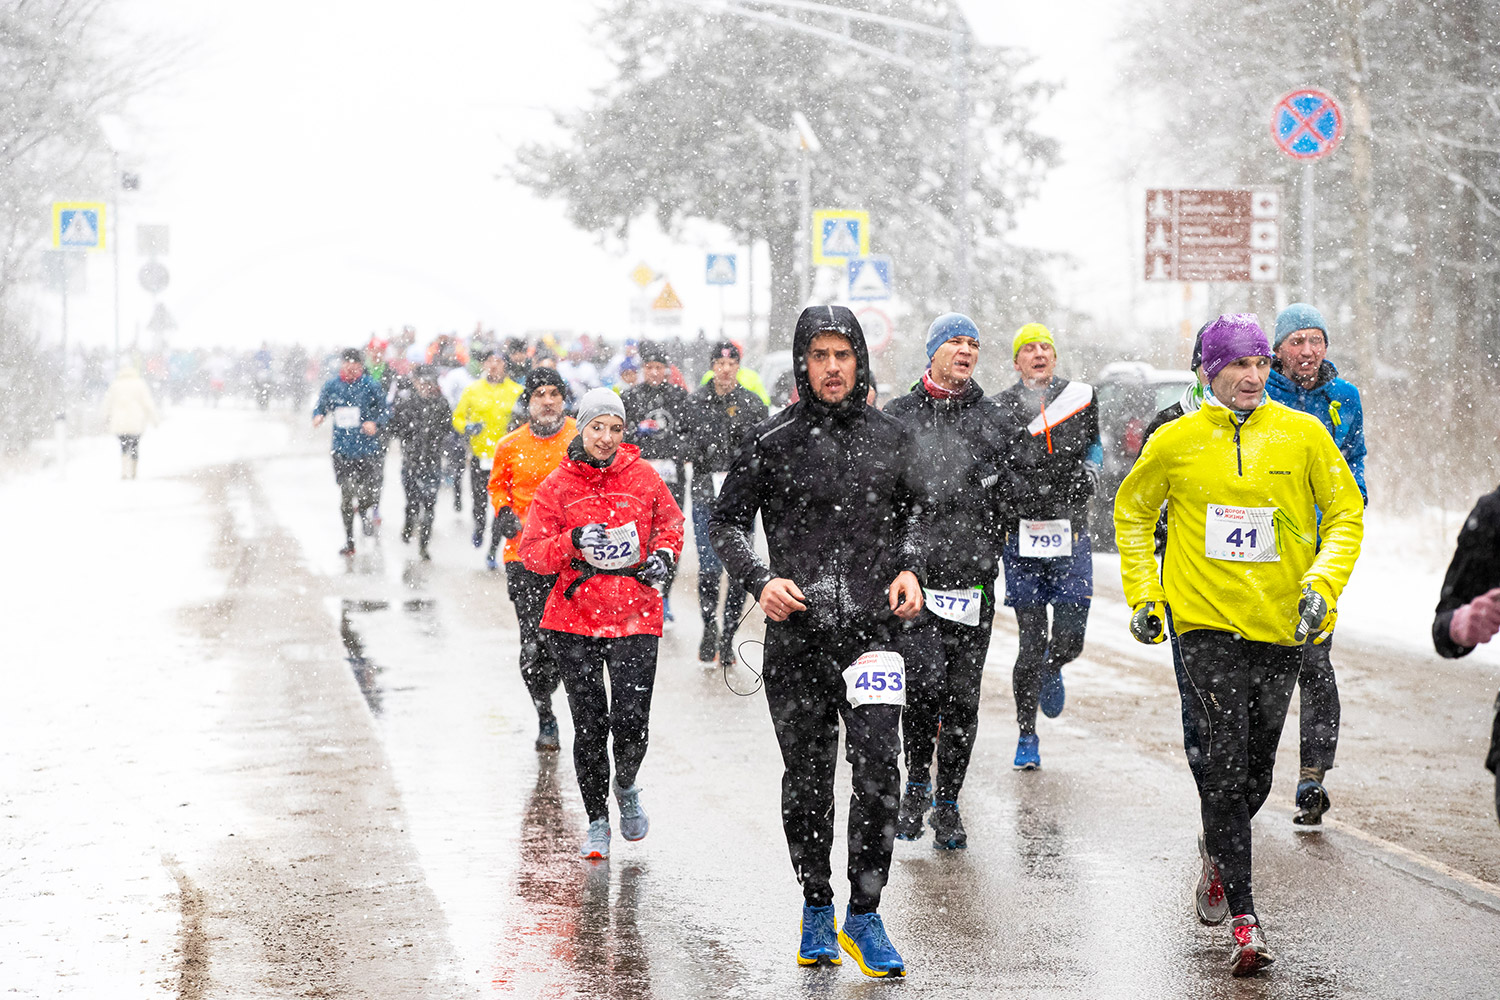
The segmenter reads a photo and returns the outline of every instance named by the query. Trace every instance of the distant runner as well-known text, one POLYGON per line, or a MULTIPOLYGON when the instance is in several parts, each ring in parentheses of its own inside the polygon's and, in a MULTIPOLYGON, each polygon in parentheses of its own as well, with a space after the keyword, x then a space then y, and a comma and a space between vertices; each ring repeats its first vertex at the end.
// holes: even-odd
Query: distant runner
POLYGON ((313 411, 312 425, 317 428, 331 415, 333 427, 330 449, 335 477, 341 496, 341 514, 346 540, 340 555, 351 557, 355 554, 353 521, 357 510, 361 518, 366 536, 374 533, 374 509, 379 497, 378 481, 382 468, 382 450, 378 435, 390 418, 384 394, 376 381, 365 374, 361 351, 351 348, 342 352, 339 373, 323 385, 313 411))
MULTIPOLYGON (((665 349, 658 343, 646 341, 638 346, 643 381, 622 391, 621 398, 626 411, 626 441, 640 448, 642 458, 658 472, 681 509, 686 509, 687 474, 684 463, 688 445, 684 437, 688 391, 671 382, 671 366, 665 349)), ((676 567, 663 588, 665 621, 672 622, 671 590, 676 575, 676 567)))
POLYGON ((897 836, 907 841, 920 838, 925 811, 931 806, 935 849, 959 849, 968 844, 957 804, 977 733, 981 681, 991 635, 996 602, 994 588, 1001 565, 1007 522, 1001 503, 1006 477, 1002 413, 973 377, 980 353, 980 332, 970 318, 953 312, 936 318, 927 332, 928 368, 912 391, 889 402, 884 411, 907 424, 915 436, 917 461, 931 514, 926 560, 928 579, 922 618, 931 628, 910 633, 931 647, 910 652, 908 693, 902 725, 908 775, 897 825, 897 836), (934 749, 937 757, 936 795, 930 780, 934 749))
POLYGON ((914 437, 901 423, 864 403, 871 378, 865 335, 848 308, 817 306, 802 311, 793 338, 793 364, 800 401, 753 428, 734 461, 711 519, 710 536, 732 579, 757 598, 767 620, 763 668, 764 686, 783 760, 782 817, 793 866, 804 893, 799 964, 839 963, 840 945, 870 977, 903 976, 905 962, 889 941, 878 908, 891 861, 900 785, 898 724, 906 698, 904 660, 895 652, 901 624, 921 613, 925 527, 914 437), (854 780, 847 827, 850 898, 842 930, 836 934, 830 859, 834 829, 834 779, 841 718, 854 780), (770 564, 761 561, 751 538, 757 511, 765 524, 770 564))
POLYGON ((1231 973, 1246 975, 1275 960, 1255 911, 1251 875, 1251 819, 1270 793, 1275 753, 1307 640, 1325 642, 1336 621, 1336 602, 1359 554, 1364 506, 1355 480, 1331 438, 1315 420, 1265 398, 1272 348, 1252 315, 1221 316, 1203 332, 1202 363, 1210 387, 1201 408, 1157 429, 1120 488, 1114 510, 1125 596, 1133 611, 1130 631, 1142 643, 1163 641, 1169 607, 1194 700, 1195 728, 1203 746, 1198 776, 1203 828, 1195 908, 1201 922, 1214 925, 1232 914, 1231 973), (1152 535, 1163 501, 1168 505, 1167 549, 1159 578, 1152 535), (1318 511, 1322 511, 1322 545, 1318 546, 1318 511))
MULTIPOLYGON (((1310 305, 1295 302, 1278 315, 1273 349, 1276 353, 1267 385, 1267 394, 1282 405, 1316 416, 1332 436, 1347 462, 1364 499, 1368 503, 1364 466, 1366 452, 1360 391, 1338 375, 1336 367, 1326 359, 1328 332, 1322 314, 1310 305)), ((1318 825, 1331 803, 1323 783, 1327 770, 1334 766, 1340 723, 1340 702, 1331 658, 1332 637, 1324 643, 1306 646, 1299 678, 1300 770, 1295 799, 1298 810, 1292 821, 1299 825, 1318 825)))
POLYGON ((401 536, 403 542, 409 542, 414 533, 418 536, 419 557, 425 561, 430 559, 429 545, 434 521, 437 495, 441 479, 442 450, 450 433, 451 411, 438 386, 436 369, 424 364, 413 369, 413 389, 400 395, 393 405, 389 429, 401 441, 402 449, 401 479, 405 496, 405 515, 401 536))
MULTIPOLYGON (((470 453, 469 467, 472 514, 474 527, 472 541, 476 549, 484 544, 488 507, 488 485, 496 447, 508 431, 512 411, 524 388, 506 376, 506 363, 502 354, 478 349, 475 355, 480 359, 482 377, 464 389, 453 411, 452 427, 467 439, 470 453)), ((498 568, 497 553, 502 534, 493 528, 485 565, 492 570, 498 568)))
POLYGON ((1014 765, 1018 770, 1032 770, 1041 766, 1036 725, 1037 709, 1051 719, 1061 714, 1066 697, 1060 669, 1081 654, 1094 584, 1086 507, 1101 474, 1102 455, 1096 398, 1092 386, 1054 376, 1057 358, 1054 336, 1040 323, 1023 325, 1012 340, 1013 364, 1020 377, 1016 384, 994 397, 1007 417, 1006 439, 1016 441, 1012 471, 1024 482, 1012 498, 1015 514, 1004 554, 1007 605, 1015 610, 1019 636, 1013 680, 1019 735, 1014 765))

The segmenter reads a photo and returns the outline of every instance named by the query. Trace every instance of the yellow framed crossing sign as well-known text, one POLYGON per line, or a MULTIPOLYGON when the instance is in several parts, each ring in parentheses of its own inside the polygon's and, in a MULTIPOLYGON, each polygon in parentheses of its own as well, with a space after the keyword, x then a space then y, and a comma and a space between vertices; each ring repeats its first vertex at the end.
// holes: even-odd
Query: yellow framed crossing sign
POLYGON ((826 209, 814 211, 812 222, 812 263, 817 266, 833 266, 843 269, 849 259, 868 256, 870 244, 870 217, 867 211, 826 209))
POLYGON ((105 222, 106 204, 101 202, 54 202, 52 206, 52 244, 54 248, 68 250, 105 250, 105 222))

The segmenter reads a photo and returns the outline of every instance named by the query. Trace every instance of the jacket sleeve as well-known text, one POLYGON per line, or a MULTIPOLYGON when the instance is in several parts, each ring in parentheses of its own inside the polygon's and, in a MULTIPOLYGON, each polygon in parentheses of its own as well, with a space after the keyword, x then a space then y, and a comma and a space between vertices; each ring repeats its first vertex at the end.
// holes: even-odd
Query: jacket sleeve
POLYGON ((664 481, 653 473, 654 486, 652 529, 647 548, 647 554, 664 548, 670 551, 674 561, 680 560, 684 542, 684 516, 664 481))
POLYGON ((572 559, 580 555, 572 544, 571 537, 558 496, 557 481, 549 477, 538 490, 529 508, 518 549, 522 562, 528 570, 544 575, 554 575, 571 567, 572 559))
POLYGON ((467 421, 467 415, 471 397, 466 389, 461 395, 453 411, 451 422, 454 431, 460 434, 464 432, 467 421))
POLYGON ((331 411, 329 385, 326 381, 320 390, 312 412, 312 417, 325 416, 331 411))
POLYGON ((1500 561, 1496 555, 1500 541, 1500 495, 1492 493, 1481 498, 1469 515, 1458 536, 1455 552, 1444 579, 1432 627, 1432 636, 1436 652, 1446 658, 1458 658, 1472 652, 1473 647, 1460 646, 1451 639, 1449 629, 1454 611, 1476 597, 1500 585, 1500 561))
POLYGON ((496 450, 495 458, 488 481, 487 488, 492 508, 496 512, 505 507, 513 507, 512 484, 513 480, 512 469, 513 451, 506 449, 503 443, 496 450))
POLYGON ((709 537, 714 549, 730 576, 754 599, 758 600, 762 590, 776 576, 755 551, 752 534, 755 516, 762 504, 765 478, 765 460, 760 442, 752 429, 741 444, 710 516, 709 537))
POLYGON ((896 499, 898 572, 911 571, 925 586, 929 527, 933 515, 920 472, 918 449, 915 435, 903 424, 901 436, 901 472, 898 482, 896 499))
POLYGON ((1321 512, 1319 531, 1321 538, 1318 554, 1301 579, 1302 586, 1311 586, 1335 603, 1346 584, 1359 554, 1362 540, 1364 503, 1357 483, 1341 453, 1329 435, 1311 435, 1307 438, 1312 450, 1309 459, 1311 484, 1315 503, 1321 512))
POLYGON ((384 393, 377 384, 370 390, 369 408, 373 415, 368 418, 381 428, 387 427, 391 416, 391 410, 384 393))
POLYGON ((1168 492, 1166 472, 1155 452, 1160 439, 1154 438, 1141 453, 1117 491, 1114 507, 1115 531, 1126 603, 1132 608, 1149 601, 1165 601, 1165 596, 1155 558, 1154 531, 1161 508, 1168 492))
POLYGON ((1351 424, 1341 449, 1344 455, 1362 496, 1367 504, 1368 496, 1365 475, 1366 446, 1363 425, 1363 415, 1362 398, 1356 387, 1353 396, 1353 404, 1347 417, 1351 424))

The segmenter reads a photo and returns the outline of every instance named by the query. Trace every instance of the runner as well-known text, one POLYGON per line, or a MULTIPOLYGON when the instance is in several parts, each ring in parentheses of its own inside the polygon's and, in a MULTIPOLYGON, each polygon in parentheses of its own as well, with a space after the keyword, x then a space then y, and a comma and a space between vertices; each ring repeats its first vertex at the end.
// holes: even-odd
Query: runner
POLYGON ((1269 795, 1277 745, 1301 662, 1304 641, 1325 642, 1336 620, 1336 602, 1359 554, 1364 510, 1357 484, 1333 441, 1312 418, 1264 398, 1272 348, 1252 315, 1221 316, 1204 331, 1201 357, 1210 388, 1202 408, 1158 429, 1116 495, 1115 518, 1125 596, 1133 611, 1130 631, 1141 642, 1162 642, 1166 608, 1170 608, 1194 700, 1195 726, 1204 746, 1198 775, 1203 829, 1195 907, 1203 923, 1218 923, 1233 913, 1232 974, 1245 975, 1275 960, 1258 921, 1252 891, 1251 819, 1269 795), (1168 504, 1167 550, 1160 578, 1153 554, 1153 530, 1163 501, 1168 504), (1322 545, 1318 547, 1318 511, 1322 511, 1322 545), (1221 888, 1227 905, 1211 905, 1221 888))
MULTIPOLYGON (((642 368, 643 383, 623 390, 621 396, 627 415, 626 441, 640 448, 641 458, 651 464, 666 484, 679 508, 685 508, 687 478, 684 462, 687 446, 683 436, 688 392, 670 381, 671 367, 665 349, 658 343, 647 341, 640 344, 638 354, 642 368)), ((665 622, 672 622, 671 593, 676 573, 676 566, 663 588, 665 622)))
POLYGON ((413 390, 400 395, 393 407, 389 429, 402 443, 401 479, 405 497, 405 516, 401 536, 404 543, 417 533, 420 559, 430 561, 429 548, 441 475, 442 448, 451 429, 451 411, 438 386, 436 369, 423 363, 412 371, 413 390))
POLYGON ((662 624, 662 602, 655 586, 664 582, 681 552, 683 517, 665 485, 633 445, 622 444, 626 414, 617 394, 607 388, 587 392, 578 403, 578 435, 569 442, 566 459, 536 490, 518 550, 529 571, 558 577, 546 601, 541 627, 560 666, 574 725, 574 763, 590 824, 579 854, 587 858, 608 858, 610 851, 609 809, 610 764, 606 746, 613 737, 614 784, 623 838, 634 842, 646 837, 650 822, 641 805, 637 774, 647 748, 648 724, 662 624), (609 672, 608 698, 603 674, 606 664, 609 672))
POLYGON ((122 457, 121 479, 135 479, 137 475, 140 440, 149 426, 159 423, 160 419, 150 389, 134 364, 124 364, 104 395, 102 404, 109 431, 119 439, 122 457))
POLYGON ((353 521, 357 509, 367 536, 374 533, 374 506, 378 500, 377 479, 381 471, 381 447, 378 434, 390 419, 383 392, 375 381, 364 373, 363 358, 359 349, 350 348, 342 352, 339 373, 323 385, 313 411, 312 425, 318 428, 327 416, 332 416, 333 427, 330 449, 335 477, 341 491, 341 513, 346 539, 341 555, 352 557, 355 553, 353 521))
POLYGON ((905 841, 920 838, 925 811, 935 804, 931 821, 936 849, 964 848, 968 844, 957 804, 977 732, 981 678, 991 636, 995 606, 994 584, 999 573, 1008 517, 1002 514, 1003 429, 1001 412, 973 377, 980 353, 980 332, 969 317, 949 312, 933 321, 926 336, 930 366, 910 393, 892 400, 884 411, 907 424, 913 434, 932 524, 926 555, 928 579, 920 628, 910 631, 908 700, 902 719, 907 779, 897 823, 897 836, 905 841), (934 748, 937 758, 936 796, 930 780, 934 748))
MULTIPOLYGON (((1360 390, 1338 376, 1336 367, 1325 359, 1328 343, 1327 327, 1320 312, 1308 304, 1294 302, 1278 315, 1273 349, 1276 353, 1267 385, 1267 394, 1279 403, 1319 418, 1344 456, 1367 504, 1368 500, 1364 471, 1365 447, 1360 390)), ((1334 766, 1340 722, 1340 704, 1331 656, 1332 639, 1306 648, 1299 678, 1300 773, 1295 796, 1297 810, 1292 822, 1302 826, 1319 825, 1323 814, 1331 805, 1323 783, 1327 770, 1334 766)))
MULTIPOLYGON (((494 352, 476 350, 483 377, 466 388, 454 408, 452 427, 467 438, 470 455, 469 462, 470 490, 474 528, 472 540, 475 549, 484 545, 489 479, 496 447, 507 432, 512 411, 523 390, 522 386, 507 377, 504 357, 494 352)), ((498 567, 497 554, 501 536, 497 528, 492 528, 490 545, 486 557, 486 568, 493 570, 498 567)))
POLYGON ((801 400, 752 429, 734 461, 711 519, 710 536, 732 579, 757 598, 767 621, 763 671, 764 686, 783 760, 782 818, 794 870, 804 892, 799 964, 839 963, 839 945, 871 976, 903 976, 905 963, 888 939, 878 908, 889 871, 900 786, 898 725, 905 694, 903 661, 895 651, 901 624, 921 613, 925 525, 920 484, 915 478, 915 441, 907 427, 864 403, 871 375, 864 335, 852 312, 842 306, 805 308, 795 329, 792 360, 801 400), (833 839, 835 766, 841 717, 846 728, 846 757, 852 765, 853 785, 847 828, 850 898, 843 927, 836 935, 830 857, 833 839), (756 554, 752 534, 757 511, 763 519, 769 550, 769 566, 756 554))
POLYGON ((1005 604, 1015 610, 1019 634, 1013 686, 1020 735, 1013 765, 1020 771, 1041 767, 1036 722, 1037 707, 1050 719, 1060 715, 1066 697, 1060 669, 1081 654, 1092 594, 1092 561, 1087 519, 1088 498, 1094 494, 1102 463, 1097 406, 1092 386, 1054 376, 1057 358, 1053 335, 1040 323, 1024 325, 1013 338, 1013 364, 1021 380, 995 397, 1006 417, 1006 439, 1016 442, 1011 469, 1023 481, 1012 500, 1017 518, 1010 526, 1003 560, 1006 584, 1005 604), (1048 606, 1053 610, 1049 635, 1048 606))
POLYGON ((506 538, 504 557, 508 594, 515 608, 520 634, 519 669, 538 713, 539 729, 535 747, 543 751, 560 749, 560 740, 551 698, 562 678, 554 654, 539 632, 546 600, 556 580, 555 574, 537 574, 526 568, 521 560, 519 540, 533 497, 544 480, 561 464, 576 433, 576 423, 563 412, 568 401, 566 380, 552 369, 538 368, 527 375, 526 391, 515 408, 529 417, 528 423, 504 437, 497 448, 488 487, 498 532, 506 538))
POLYGON ((709 523, 719 484, 724 480, 745 433, 768 416, 768 408, 756 395, 738 383, 741 357, 738 346, 723 340, 710 350, 711 379, 688 398, 685 408, 684 432, 688 458, 692 463, 692 518, 698 561, 698 595, 703 632, 698 653, 700 662, 711 665, 717 657, 723 667, 736 663, 734 639, 746 594, 732 579, 725 589, 722 632, 717 622, 723 565, 709 540, 709 523))
MULTIPOLYGON (((1446 659, 1467 656, 1478 645, 1491 641, 1500 629, 1500 489, 1480 497, 1460 531, 1454 555, 1444 580, 1432 627, 1435 650, 1446 659)), ((1500 698, 1497 698, 1495 718, 1485 767, 1496 775, 1496 811, 1500 817, 1500 698)))

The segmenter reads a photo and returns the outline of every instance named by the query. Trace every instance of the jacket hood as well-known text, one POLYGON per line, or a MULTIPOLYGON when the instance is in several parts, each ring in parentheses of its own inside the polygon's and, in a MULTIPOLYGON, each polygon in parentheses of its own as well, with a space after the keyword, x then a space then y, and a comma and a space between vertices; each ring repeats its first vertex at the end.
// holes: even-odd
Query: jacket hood
POLYGON ((1269 381, 1276 383, 1277 388, 1291 395, 1302 393, 1313 393, 1323 389, 1335 381, 1338 377, 1337 369, 1332 362, 1325 359, 1320 365, 1317 382, 1311 389, 1305 389, 1284 373, 1281 359, 1275 358, 1272 363, 1269 381))
POLYGON ((862 328, 851 310, 842 306, 808 306, 800 315, 795 329, 792 347, 793 370, 800 400, 806 402, 810 410, 831 414, 862 411, 871 381, 869 354, 862 328), (811 342, 816 335, 824 332, 835 332, 847 338, 853 346, 856 358, 855 384, 843 401, 833 406, 822 402, 813 393, 807 369, 807 357, 811 342))
POLYGON ((1200 381, 1195 380, 1185 388, 1179 402, 1185 414, 1194 412, 1202 406, 1205 398, 1206 390, 1200 381))

